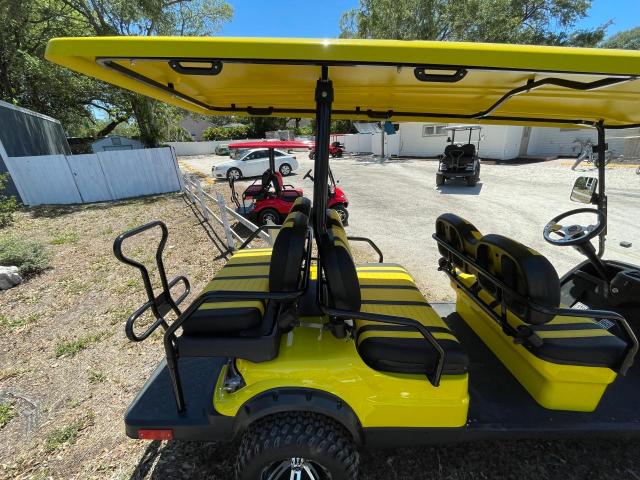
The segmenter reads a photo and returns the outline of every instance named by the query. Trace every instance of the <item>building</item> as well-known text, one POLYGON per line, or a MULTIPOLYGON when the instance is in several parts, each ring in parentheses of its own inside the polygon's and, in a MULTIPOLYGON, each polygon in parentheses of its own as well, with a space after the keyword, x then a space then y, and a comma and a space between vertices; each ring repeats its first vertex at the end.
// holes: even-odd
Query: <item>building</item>
POLYGON ((193 141, 204 141, 203 135, 204 131, 212 126, 210 121, 191 116, 192 115, 187 115, 179 121, 180 126, 190 135, 193 141))
MULTIPOLYGON (((576 140, 590 140, 595 144, 597 140, 596 129, 574 128, 529 127, 523 126, 483 125, 479 150, 480 157, 485 159, 508 160, 519 158, 550 158, 568 156, 576 156, 580 150, 580 145, 576 140)), ((455 124, 444 124, 409 122, 396 123, 397 133, 393 135, 384 135, 384 155, 420 157, 435 157, 443 153, 449 134, 445 127, 455 124)), ((640 129, 607 131, 608 146, 618 155, 637 156, 638 144, 637 138, 640 133, 640 129)), ((344 141, 347 152, 380 154, 382 150, 382 139, 380 130, 366 134, 346 135, 344 141)))
MULTIPOLYGON (((6 158, 11 157, 23 157, 45 155, 67 154, 71 153, 63 128, 59 121, 45 115, 4 102, 0 100, 0 174, 7 173, 6 158)), ((10 180, 4 193, 8 195, 14 195, 21 200, 14 183, 10 180)))
POLYGON ((103 151, 126 150, 143 149, 144 145, 138 140, 116 135, 101 138, 93 142, 91 146, 93 153, 103 152, 103 151))

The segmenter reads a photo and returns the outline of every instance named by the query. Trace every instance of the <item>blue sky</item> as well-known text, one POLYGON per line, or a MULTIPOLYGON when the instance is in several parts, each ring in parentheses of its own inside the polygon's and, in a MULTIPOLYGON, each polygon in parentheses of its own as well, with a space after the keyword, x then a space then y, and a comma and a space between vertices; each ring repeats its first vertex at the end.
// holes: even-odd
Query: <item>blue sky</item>
MULTIPOLYGON (((235 11, 233 20, 223 28, 222 35, 231 36, 287 37, 336 37, 339 32, 339 20, 342 12, 358 5, 358 0, 228 0, 233 6, 235 11)), ((599 25, 612 19, 615 23, 607 30, 610 34, 640 25, 640 0, 594 0, 590 17, 581 23, 581 27, 591 27, 599 25)))

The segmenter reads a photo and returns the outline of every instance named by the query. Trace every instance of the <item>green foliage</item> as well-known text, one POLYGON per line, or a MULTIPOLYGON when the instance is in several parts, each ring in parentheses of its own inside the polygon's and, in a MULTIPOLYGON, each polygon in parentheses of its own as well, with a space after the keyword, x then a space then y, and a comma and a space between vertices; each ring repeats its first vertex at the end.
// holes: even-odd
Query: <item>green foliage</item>
POLYGON ((0 430, 12 419, 16 416, 15 409, 11 403, 0 403, 0 430))
POLYGON ((40 315, 36 313, 33 313, 25 317, 10 318, 5 315, 0 314, 0 327, 3 327, 13 329, 22 327, 36 322, 40 317, 40 315))
POLYGON ((6 173, 0 175, 0 229, 13 223, 14 217, 14 213, 18 210, 19 206, 15 196, 9 196, 2 194, 8 183, 9 175, 10 174, 6 173))
POLYGON ((77 419, 67 426, 53 431, 52 433, 48 435, 45 444, 45 449, 48 453, 54 451, 66 444, 74 444, 76 441, 79 433, 90 426, 94 424, 94 417, 93 413, 91 413, 81 418, 77 419))
POLYGON ((77 232, 65 230, 66 231, 61 231, 57 233, 55 237, 51 239, 49 243, 55 245, 74 244, 78 242, 80 237, 77 232))
POLYGON ((578 21, 588 16, 592 0, 470 0, 463 2, 452 0, 360 0, 358 7, 343 13, 340 24, 342 38, 371 38, 439 40, 583 46, 595 46, 604 36, 608 24, 589 30, 574 29, 578 21))
POLYGON ((87 334, 70 341, 64 341, 57 344, 55 348, 55 354, 56 358, 64 357, 72 357, 83 350, 87 348, 92 344, 96 343, 108 336, 108 332, 99 332, 97 333, 87 334))
POLYGON ((0 236, 0 265, 7 266, 17 266, 22 275, 28 276, 40 273, 49 267, 51 255, 43 244, 14 235, 0 236))
POLYGON ((178 109, 122 90, 47 62, 43 57, 48 40, 54 37, 73 36, 134 35, 185 35, 206 36, 215 34, 233 16, 232 8, 223 0, 0 0, 0 17, 3 21, 0 31, 0 99, 53 116, 61 121, 70 136, 99 137, 113 132, 115 128, 134 119, 137 132, 134 136, 139 137, 147 146, 154 146, 163 141, 187 138, 175 120, 178 109), (98 110, 107 120, 95 121, 98 110))
POLYGON ((104 382, 107 378, 105 374, 100 371, 96 370, 91 370, 89 373, 88 379, 89 383, 94 384, 96 384, 104 382))
POLYGON ((294 133, 298 136, 312 136, 314 132, 313 131, 312 127, 308 126, 307 127, 303 127, 297 128, 294 133))
POLYGON ((245 125, 237 125, 239 126, 221 127, 211 127, 207 129, 203 132, 203 138, 207 140, 227 140, 242 139, 247 138, 249 131, 249 127, 245 125))
POLYGON ((350 133, 352 128, 352 121, 348 120, 335 120, 331 122, 331 133, 350 133))
POLYGON ((640 27, 635 28, 619 32, 604 41, 602 45, 605 48, 627 49, 634 50, 640 50, 640 27))

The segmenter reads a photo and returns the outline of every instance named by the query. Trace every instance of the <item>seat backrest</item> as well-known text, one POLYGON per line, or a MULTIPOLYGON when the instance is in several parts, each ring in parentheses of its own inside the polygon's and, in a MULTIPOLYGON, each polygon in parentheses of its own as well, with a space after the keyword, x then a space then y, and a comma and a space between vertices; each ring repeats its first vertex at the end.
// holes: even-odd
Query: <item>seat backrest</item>
POLYGON ((261 184, 263 189, 268 189, 270 185, 272 179, 273 173, 270 169, 267 169, 262 175, 261 180, 261 184))
POLYGON ((274 188, 277 194, 283 190, 283 181, 282 174, 279 172, 275 172, 273 175, 273 182, 274 188))
MULTIPOLYGON (((474 225, 461 217, 452 213, 446 213, 439 216, 436 221, 436 236, 440 239, 444 240, 447 244, 457 251, 467 255, 474 259, 476 258, 476 251, 478 242, 482 235, 474 225)), ((439 252, 443 257, 448 258, 448 251, 442 246, 438 245, 439 252)), ((454 265, 460 268, 464 268, 464 263, 454 256, 453 261, 454 265)))
POLYGON ((355 265, 346 234, 338 213, 334 210, 328 208, 326 222, 327 232, 321 235, 318 241, 321 266, 325 276, 327 292, 327 302, 330 307, 344 310, 359 311, 361 306, 360 286, 355 265))
POLYGON ((309 217, 310 215, 312 203, 307 197, 299 196, 294 202, 290 211, 291 212, 299 212, 309 217))
POLYGON ((275 240, 272 251, 269 273, 269 290, 275 292, 292 292, 302 289, 303 271, 302 267, 305 256, 305 250, 309 218, 301 212, 291 212, 284 221, 275 240))
POLYGON ((450 163, 456 160, 462 163, 467 163, 473 160, 475 156, 475 144, 466 144, 462 145, 456 144, 452 144, 445 147, 444 154, 445 157, 444 160, 448 160, 450 163))
MULTIPOLYGON (((524 245, 509 238, 500 235, 490 234, 482 237, 478 243, 477 250, 477 264, 520 295, 544 307, 557 308, 560 303, 560 282, 556 270, 546 257, 524 245)), ((528 305, 512 295, 505 293, 505 302, 508 309, 525 323, 537 325, 546 323, 553 319, 555 315, 549 315, 532 310, 528 305)), ((498 291, 494 284, 485 276, 480 274, 478 279, 481 287, 495 297, 498 291)))

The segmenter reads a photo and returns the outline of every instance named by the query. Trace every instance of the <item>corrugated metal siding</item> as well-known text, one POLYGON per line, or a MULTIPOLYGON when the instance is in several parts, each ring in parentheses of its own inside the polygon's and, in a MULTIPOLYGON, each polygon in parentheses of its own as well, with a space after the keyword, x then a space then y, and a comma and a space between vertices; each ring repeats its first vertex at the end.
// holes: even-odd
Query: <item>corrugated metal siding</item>
POLYGON ((177 191, 181 189, 180 175, 176 159, 170 148, 102 152, 95 154, 72 156, 61 155, 30 157, 9 157, 7 166, 14 178, 23 202, 28 205, 85 203, 89 202, 104 201, 177 191))

